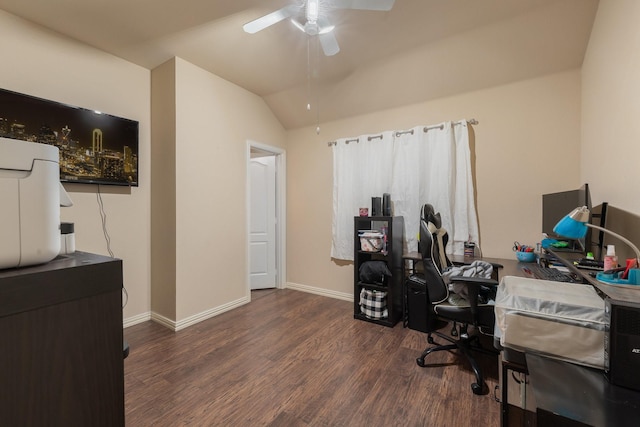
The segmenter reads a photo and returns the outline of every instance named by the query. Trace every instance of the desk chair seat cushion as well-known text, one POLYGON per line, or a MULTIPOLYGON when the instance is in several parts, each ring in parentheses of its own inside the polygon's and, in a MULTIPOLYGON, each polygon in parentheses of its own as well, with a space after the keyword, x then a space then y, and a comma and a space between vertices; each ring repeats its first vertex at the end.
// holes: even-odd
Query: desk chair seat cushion
POLYGON ((444 302, 434 306, 434 311, 436 315, 445 319, 451 320, 463 323, 472 324, 477 320, 477 326, 485 328, 493 328, 495 321, 494 306, 487 304, 479 304, 478 307, 477 319, 475 319, 469 308, 469 305, 454 305, 448 302, 444 302))

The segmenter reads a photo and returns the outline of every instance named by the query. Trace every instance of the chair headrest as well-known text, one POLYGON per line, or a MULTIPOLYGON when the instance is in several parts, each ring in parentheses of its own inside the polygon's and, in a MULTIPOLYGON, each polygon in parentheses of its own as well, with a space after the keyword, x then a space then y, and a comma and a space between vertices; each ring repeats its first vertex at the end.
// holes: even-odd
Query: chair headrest
POLYGON ((425 204, 422 208, 421 215, 421 219, 429 223, 431 223, 437 228, 435 229, 440 229, 442 225, 440 213, 436 213, 434 207, 430 204, 425 204))

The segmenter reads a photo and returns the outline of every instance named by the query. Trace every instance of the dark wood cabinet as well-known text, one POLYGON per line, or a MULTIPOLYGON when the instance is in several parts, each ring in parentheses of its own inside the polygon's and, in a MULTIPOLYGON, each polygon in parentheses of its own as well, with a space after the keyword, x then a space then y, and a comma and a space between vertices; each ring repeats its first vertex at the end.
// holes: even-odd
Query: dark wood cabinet
POLYGON ((404 217, 397 216, 361 217, 354 217, 354 318, 392 327, 402 318, 402 292, 404 276, 403 254, 404 236, 404 217), (362 289, 384 293, 387 312, 387 316, 382 318, 369 317, 363 313, 360 304, 360 297, 362 289), (387 266, 391 274, 381 285, 361 280, 360 271, 361 266, 367 261, 383 261, 387 266), (375 252, 362 250, 360 232, 369 230, 381 232, 386 236, 386 244, 383 251, 375 252))
POLYGON ((61 256, 46 264, 24 268, 0 270, 0 332, 3 342, 0 360, 0 424, 10 426, 124 426, 124 380, 122 302, 122 260, 81 252, 61 256))

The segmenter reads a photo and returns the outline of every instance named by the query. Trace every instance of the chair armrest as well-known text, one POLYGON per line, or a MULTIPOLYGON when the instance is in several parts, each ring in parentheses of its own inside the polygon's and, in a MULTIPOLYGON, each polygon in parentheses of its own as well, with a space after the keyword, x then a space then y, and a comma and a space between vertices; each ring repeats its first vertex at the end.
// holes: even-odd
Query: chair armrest
POLYGON ((461 284, 465 286, 468 294, 467 298, 473 321, 474 326, 478 326, 478 301, 479 291, 482 286, 497 288, 499 284, 497 280, 478 277, 453 276, 449 278, 451 284, 461 284))
POLYGON ((483 285, 485 286, 496 287, 500 284, 497 280, 484 278, 480 277, 475 277, 453 276, 448 278, 451 283, 459 283, 466 284, 470 287, 478 287, 483 285))

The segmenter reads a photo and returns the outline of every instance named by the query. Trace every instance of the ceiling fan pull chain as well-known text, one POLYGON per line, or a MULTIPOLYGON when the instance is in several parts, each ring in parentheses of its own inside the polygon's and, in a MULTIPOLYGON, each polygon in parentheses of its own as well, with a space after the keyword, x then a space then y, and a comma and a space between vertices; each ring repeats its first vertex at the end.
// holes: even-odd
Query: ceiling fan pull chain
POLYGON ((311 38, 307 37, 307 107, 307 111, 311 111, 311 99, 312 95, 311 88, 311 74, 310 43, 310 39, 311 38))
POLYGON ((314 67, 315 73, 314 72, 315 86, 315 99, 316 121, 316 135, 320 135, 319 116, 320 105, 319 100, 320 96, 319 83, 319 72, 320 56, 319 49, 320 51, 319 42, 319 35, 314 36, 315 44, 315 63, 314 67))

